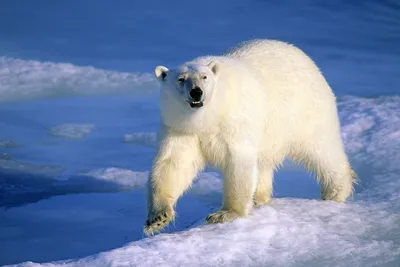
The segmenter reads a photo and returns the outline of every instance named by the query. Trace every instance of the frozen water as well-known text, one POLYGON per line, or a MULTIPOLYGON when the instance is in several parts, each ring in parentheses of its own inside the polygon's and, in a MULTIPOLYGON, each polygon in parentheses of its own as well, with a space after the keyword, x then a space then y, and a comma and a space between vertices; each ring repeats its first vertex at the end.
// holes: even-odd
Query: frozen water
POLYGON ((24 162, 21 162, 13 160, 9 155, 10 154, 1 154, 3 155, 0 159, 0 167, 2 171, 19 172, 24 172, 32 174, 42 175, 50 177, 52 177, 60 175, 64 170, 64 168, 60 166, 52 165, 36 165, 24 162))
MULTIPOLYGON (((252 0, 245 1, 231 0, 203 0, 199 2, 172 0, 166 5, 164 0, 160 0, 125 2, 119 5, 103 0, 94 0, 60 3, 49 0, 43 0, 42 4, 24 3, 10 1, 2 6, 0 21, 0 54, 7 57, 3 62, 12 59, 34 60, 34 62, 68 62, 76 66, 93 66, 97 69, 114 70, 125 72, 151 73, 156 65, 161 64, 172 66, 188 60, 199 55, 223 53, 228 48, 244 40, 256 38, 269 38, 283 40, 297 45, 310 54, 320 67, 337 93, 355 95, 361 94, 369 96, 390 95, 399 91, 400 73, 398 66, 400 59, 400 35, 399 4, 397 0, 338 1, 304 0, 289 3, 252 0)), ((86 75, 82 68, 81 76, 72 75, 66 79, 51 67, 41 70, 39 77, 48 77, 44 85, 53 84, 50 79, 63 80, 58 85, 71 84, 84 85, 83 87, 75 86, 68 91, 77 92, 107 90, 109 77, 105 73, 86 75)), ((131 76, 124 78, 117 73, 113 72, 117 77, 111 81, 119 87, 130 86, 131 76)), ((17 88, 8 87, 14 94, 22 94, 17 88)), ((33 82, 34 90, 40 90, 40 86, 33 82)), ((24 69, 22 64, 17 60, 16 67, 24 69)), ((27 75, 34 78, 31 82, 37 81, 37 75, 27 75)), ((57 86, 52 91, 65 90, 57 86)), ((138 88, 135 81, 132 87, 138 88)))
POLYGON ((52 127, 49 130, 49 134, 53 136, 58 138, 71 139, 81 139, 85 137, 91 133, 94 129, 96 125, 88 124, 76 124, 66 123, 68 124, 64 124, 52 127))
POLYGON ((382 97, 374 99, 368 99, 349 97, 344 98, 339 104, 343 127, 342 131, 348 152, 350 153, 352 162, 359 170, 359 175, 362 177, 364 190, 360 191, 360 197, 363 196, 369 199, 389 201, 397 210, 400 209, 400 181, 399 177, 400 173, 400 167, 398 163, 400 160, 400 96, 393 97, 382 97))
POLYGON ((110 92, 117 92, 130 91, 134 90, 144 92, 147 90, 155 88, 153 76, 146 73, 127 73, 97 69, 93 67, 83 67, 65 63, 41 62, 40 61, 16 59, 2 56, 0 59, 0 101, 9 101, 33 99, 40 98, 100 94, 110 92))
POLYGON ((18 143, 11 140, 0 140, 0 148, 14 148, 21 147, 22 145, 18 143))
POLYGON ((119 185, 124 188, 134 189, 138 187, 142 187, 146 184, 148 177, 148 172, 142 173, 136 173, 130 170, 127 170, 115 168, 108 168, 106 169, 101 169, 90 171, 84 174, 85 175, 101 181, 101 180, 114 183, 119 185))
POLYGON ((131 134, 125 134, 123 137, 123 142, 128 143, 133 143, 151 147, 155 147, 156 146, 157 138, 157 134, 155 133, 135 133, 131 134))

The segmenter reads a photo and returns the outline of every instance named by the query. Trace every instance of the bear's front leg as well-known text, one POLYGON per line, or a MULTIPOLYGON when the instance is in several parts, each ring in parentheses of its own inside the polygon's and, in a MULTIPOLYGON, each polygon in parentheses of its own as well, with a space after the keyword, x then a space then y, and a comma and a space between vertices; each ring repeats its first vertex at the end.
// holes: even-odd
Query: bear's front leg
POLYGON ((206 219, 209 223, 220 223, 229 222, 239 217, 246 217, 252 209, 253 203, 253 197, 256 188, 258 171, 257 170, 257 155, 256 151, 248 147, 241 146, 231 150, 229 159, 224 170, 224 203, 222 209, 215 213, 209 215, 206 219))
POLYGON ((153 165, 148 185, 148 217, 144 229, 145 235, 151 235, 156 232, 160 231, 168 225, 175 217, 174 207, 178 199, 189 187, 197 174, 204 166, 204 160, 200 150, 198 140, 196 136, 180 134, 175 134, 170 130, 163 140, 153 165))
POLYGON ((144 231, 146 235, 152 235, 156 232, 158 232, 164 228, 175 218, 174 203, 177 201, 172 197, 164 194, 160 192, 154 192, 153 185, 148 185, 149 190, 148 195, 148 218, 147 218, 144 231))

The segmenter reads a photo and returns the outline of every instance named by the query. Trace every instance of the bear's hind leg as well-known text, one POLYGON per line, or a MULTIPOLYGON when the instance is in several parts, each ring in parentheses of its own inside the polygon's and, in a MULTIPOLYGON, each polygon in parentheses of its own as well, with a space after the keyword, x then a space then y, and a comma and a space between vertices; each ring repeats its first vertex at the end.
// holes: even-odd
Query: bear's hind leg
POLYGON ((341 164, 338 170, 326 171, 322 171, 320 175, 321 185, 321 198, 324 200, 332 200, 338 202, 344 202, 353 194, 354 190, 353 184, 356 183, 356 175, 352 168, 347 160, 341 164))
POLYGON ((356 181, 356 176, 350 165, 342 144, 335 142, 316 142, 316 143, 308 145, 306 149, 303 148, 303 151, 295 156, 294 159, 303 163, 310 171, 314 171, 317 176, 317 178, 321 183, 321 198, 324 200, 332 200, 338 202, 345 202, 348 197, 353 193, 353 185, 356 181), (320 145, 324 143, 324 147, 320 145), (320 144, 317 146, 314 144, 320 144))
POLYGON ((254 196, 254 206, 257 207, 262 206, 270 202, 272 198, 273 188, 273 168, 265 167, 261 167, 259 170, 257 187, 254 196))

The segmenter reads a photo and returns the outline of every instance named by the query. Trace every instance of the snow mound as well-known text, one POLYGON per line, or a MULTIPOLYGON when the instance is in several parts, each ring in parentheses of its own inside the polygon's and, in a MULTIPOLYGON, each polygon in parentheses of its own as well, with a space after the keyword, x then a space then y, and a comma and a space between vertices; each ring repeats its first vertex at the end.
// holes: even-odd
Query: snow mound
POLYGON ((66 63, 62 63, 44 62, 11 58, 2 56, 0 59, 0 101, 8 101, 23 100, 71 95, 86 95, 115 92, 138 90, 143 91, 154 88, 154 80, 152 75, 144 73, 127 73, 98 69, 88 66, 84 67, 66 63))
POLYGON ((376 201, 387 201, 398 210, 400 210, 400 164, 400 127, 400 96, 392 97, 381 97, 373 99, 347 97, 338 103, 342 125, 342 135, 352 163, 356 169, 361 181, 360 190, 362 191, 356 197, 360 199, 363 198, 376 201))
POLYGON ((123 137, 123 142, 128 143, 133 143, 145 146, 151 147, 155 147, 157 142, 157 135, 156 133, 148 132, 149 133, 144 132, 142 133, 125 134, 123 137))
POLYGON ((96 125, 90 124, 76 124, 69 123, 51 127, 49 130, 49 134, 53 136, 58 138, 69 139, 77 140, 82 139, 87 136, 94 130, 95 126, 96 125))
POLYGON ((114 184, 118 185, 123 188, 132 189, 142 187, 147 183, 148 177, 148 172, 134 172, 130 170, 125 169, 113 168, 107 168, 103 169, 98 169, 90 171, 84 174, 84 175, 95 179, 99 181, 111 182, 114 184))
POLYGON ((348 205, 312 200, 278 199, 273 201, 271 205, 258 209, 250 219, 241 219, 222 225, 207 225, 191 229, 187 231, 171 234, 163 234, 128 244, 122 248, 113 250, 77 260, 42 264, 28 262, 16 266, 32 267, 37 266, 64 266, 68 267, 83 266, 151 266, 155 265, 168 266, 299 266, 376 266, 380 266, 393 260, 400 255, 400 249, 395 242, 385 240, 385 233, 394 233, 400 220, 399 216, 383 211, 384 207, 380 205, 362 205, 356 204, 348 205), (381 227, 386 227, 383 232, 381 227))

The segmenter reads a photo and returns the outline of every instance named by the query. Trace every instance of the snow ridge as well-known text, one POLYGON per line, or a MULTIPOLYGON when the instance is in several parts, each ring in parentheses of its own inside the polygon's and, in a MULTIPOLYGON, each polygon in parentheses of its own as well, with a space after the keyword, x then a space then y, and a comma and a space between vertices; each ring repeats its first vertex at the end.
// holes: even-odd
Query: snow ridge
POLYGON ((0 101, 12 101, 66 96, 99 94, 128 91, 134 91, 143 92, 156 89, 153 76, 147 73, 131 73, 112 71, 99 69, 89 66, 82 67, 67 63, 41 62, 40 61, 16 59, 2 56, 0 59, 0 101))

